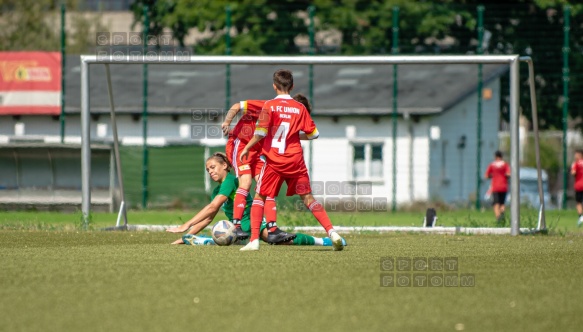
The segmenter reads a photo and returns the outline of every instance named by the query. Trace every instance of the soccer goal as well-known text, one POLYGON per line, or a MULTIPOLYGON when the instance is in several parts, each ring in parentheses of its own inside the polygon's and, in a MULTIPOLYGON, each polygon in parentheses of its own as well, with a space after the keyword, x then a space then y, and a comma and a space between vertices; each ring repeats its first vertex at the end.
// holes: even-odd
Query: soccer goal
MULTIPOLYGON (((517 235, 527 230, 520 228, 520 192, 519 171, 520 167, 519 148, 519 118, 520 114, 519 95, 519 62, 527 62, 529 69, 530 94, 532 106, 538 180, 537 184, 540 200, 539 216, 537 230, 546 230, 544 215, 545 206, 538 145, 538 130, 536 102, 534 91, 534 72, 531 58, 517 55, 470 55, 448 56, 443 55, 423 56, 246 56, 195 56, 159 58, 151 59, 147 57, 81 55, 81 124, 82 146, 81 160, 82 168, 82 211, 84 222, 88 222, 90 213, 91 193, 90 177, 91 173, 90 127, 91 123, 90 104, 90 89, 89 66, 102 64, 106 67, 110 100, 113 137, 118 176, 122 194, 122 202, 119 211, 118 226, 122 215, 127 222, 123 197, 123 182, 121 178, 117 130, 115 124, 115 110, 109 70, 109 64, 134 65, 138 64, 207 65, 277 65, 281 66, 304 65, 327 66, 333 65, 350 66, 380 66, 386 68, 399 65, 399 68, 418 65, 434 66, 459 65, 503 65, 509 73, 510 157, 511 177, 510 181, 511 211, 511 227, 508 231, 512 235, 517 235)), ((355 161, 355 172, 360 172, 373 180, 376 170, 374 155, 385 151, 367 140, 363 140, 353 147, 355 154, 362 154, 362 160, 355 161)), ((439 138, 441 131, 438 126, 428 126, 425 130, 428 134, 427 140, 439 138)), ((399 193, 395 189, 399 180, 393 163, 392 180, 393 184, 392 201, 399 193)), ((397 116, 405 118, 415 116, 414 112, 405 110, 397 116)), ((354 80, 339 80, 338 83, 349 89, 354 80)), ((393 139, 393 152, 389 157, 396 161, 397 141, 393 139)), ((378 122, 378 114, 373 110, 364 114, 372 116, 373 122, 378 122)), ((346 136, 354 136, 354 126, 346 126, 346 136)), ((458 147, 465 145, 466 135, 460 137, 458 147)), ((448 234, 451 230, 445 227, 434 231, 448 234)), ((418 77, 419 81, 431 80, 431 77, 418 77)), ((393 107, 393 121, 397 114, 397 107, 393 107)), ((491 234, 500 234, 501 230, 491 230, 491 234)), ((411 152, 410 159, 427 156, 415 156, 411 152)), ((393 136, 398 131, 393 123, 393 136)), ((416 73, 412 71, 409 76, 415 78, 416 73)), ((459 232, 459 228, 451 227, 454 232, 459 232)), ((386 127, 387 132, 391 131, 391 127, 386 127)), ((488 233, 487 229, 479 232, 488 233)), ((412 227, 408 231, 416 231, 412 227)), ((430 174, 424 177, 430 179, 430 174)))

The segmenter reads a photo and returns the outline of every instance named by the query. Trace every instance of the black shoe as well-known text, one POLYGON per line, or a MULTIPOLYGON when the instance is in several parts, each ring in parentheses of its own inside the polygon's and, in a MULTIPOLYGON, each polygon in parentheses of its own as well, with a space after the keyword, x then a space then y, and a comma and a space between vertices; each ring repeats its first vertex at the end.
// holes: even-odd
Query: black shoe
POLYGON ((239 227, 236 227, 235 230, 235 234, 237 238, 237 240, 244 240, 249 238, 250 236, 250 234, 244 231, 239 227))
POLYGON ((268 234, 267 241, 269 244, 278 244, 287 242, 292 240, 296 238, 296 234, 292 233, 288 233, 280 230, 281 229, 278 229, 273 232, 269 232, 268 234))

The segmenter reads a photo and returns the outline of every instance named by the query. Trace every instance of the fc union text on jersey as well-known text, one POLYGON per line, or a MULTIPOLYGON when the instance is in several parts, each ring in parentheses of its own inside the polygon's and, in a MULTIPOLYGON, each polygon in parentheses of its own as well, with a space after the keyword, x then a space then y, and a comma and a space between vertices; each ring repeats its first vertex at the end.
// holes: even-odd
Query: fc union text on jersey
POLYGON ((289 113, 300 114, 300 109, 295 107, 281 106, 271 106, 271 111, 274 112, 280 112, 289 113))

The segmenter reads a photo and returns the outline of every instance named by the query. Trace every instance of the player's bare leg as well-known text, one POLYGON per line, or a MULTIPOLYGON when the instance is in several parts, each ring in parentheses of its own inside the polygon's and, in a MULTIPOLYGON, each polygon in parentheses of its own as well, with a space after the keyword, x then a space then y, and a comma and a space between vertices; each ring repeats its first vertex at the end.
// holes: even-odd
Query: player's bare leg
POLYGON ((497 203, 493 205, 493 208, 497 224, 499 225, 502 223, 501 216, 501 205, 497 203))
POLYGON ((261 240, 264 240, 262 241, 267 242, 267 238, 268 234, 267 229, 263 229, 263 231, 262 231, 260 236, 261 240))
POLYGON ((324 207, 315 199, 311 193, 299 195, 306 207, 311 211, 314 216, 326 231, 332 242, 334 250, 337 251, 343 250, 344 246, 342 238, 338 234, 335 230, 326 212, 324 207))
POLYGON ((583 204, 581 203, 577 203, 576 206, 577 211, 579 215, 579 217, 577 225, 579 227, 583 226, 583 204))
POLYGON ((504 225, 505 223, 505 214, 504 216, 505 210, 505 206, 504 204, 500 204, 499 207, 499 215, 498 219, 500 220, 499 222, 504 225))

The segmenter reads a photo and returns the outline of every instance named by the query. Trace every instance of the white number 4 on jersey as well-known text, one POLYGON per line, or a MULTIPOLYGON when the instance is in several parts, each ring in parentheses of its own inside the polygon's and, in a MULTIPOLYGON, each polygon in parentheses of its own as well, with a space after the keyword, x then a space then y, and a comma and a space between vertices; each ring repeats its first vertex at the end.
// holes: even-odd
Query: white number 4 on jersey
POLYGON ((272 148, 278 148, 278 152, 279 154, 283 154, 285 150, 286 146, 286 141, 287 135, 289 132, 290 123, 288 122, 281 122, 281 123, 278 127, 273 137, 272 144, 271 143, 272 148))

